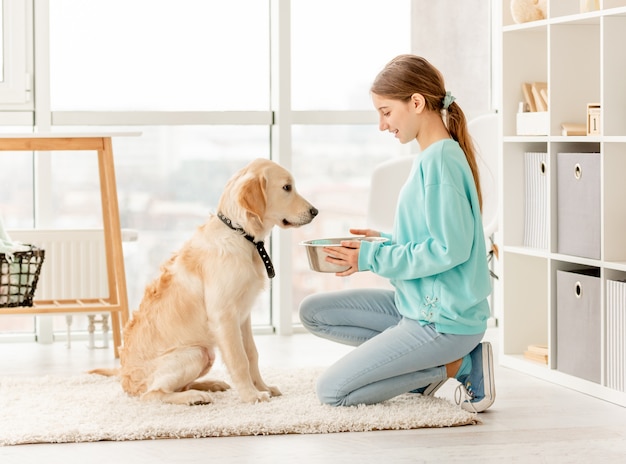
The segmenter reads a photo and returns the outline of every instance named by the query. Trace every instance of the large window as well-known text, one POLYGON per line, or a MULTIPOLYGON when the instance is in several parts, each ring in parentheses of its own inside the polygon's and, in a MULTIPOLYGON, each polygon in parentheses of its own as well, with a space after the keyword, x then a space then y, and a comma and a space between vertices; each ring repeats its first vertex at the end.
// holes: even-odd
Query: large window
MULTIPOLYGON (((147 282, 155 276, 161 263, 214 211, 223 186, 230 174, 255 157, 273 158, 287 165, 294 173, 299 191, 321 211, 311 225, 287 232, 275 230, 272 245, 288 248, 290 259, 276 270, 280 277, 259 300, 252 316, 257 329, 297 323, 297 307, 304 296, 314 292, 359 286, 387 286, 387 282, 367 272, 344 278, 311 272, 299 241, 326 236, 348 235, 348 228, 365 225, 369 180, 375 166, 389 158, 418 151, 417 144, 400 145, 392 136, 379 132, 368 89, 377 72, 394 56, 412 51, 430 57, 442 70, 468 117, 489 111, 489 38, 475 39, 476 31, 489 31, 488 9, 481 0, 473 0, 463 7, 463 18, 452 21, 450 1, 428 2, 417 0, 103 0, 56 0, 34 4, 34 12, 25 7, 23 21, 9 25, 27 35, 30 22, 43 27, 33 32, 40 46, 32 49, 37 76, 36 101, 18 107, 0 106, 0 131, 104 132, 141 132, 141 136, 113 138, 122 228, 137 230, 138 241, 124 246, 131 309, 137 306, 147 282), (454 66, 454 62, 465 63, 471 55, 471 67, 454 66)), ((0 155, 0 212, 10 228, 98 228, 101 220, 95 161, 78 153, 0 155)), ((0 335, 15 330, 34 331, 34 324, 22 316, 19 330, 0 317, 0 335)), ((21 65, 18 55, 3 48, 3 72, 21 65)), ((17 4, 31 4, 20 0, 1 0, 5 41, 7 36, 7 7, 17 4)), ((54 316, 53 331, 65 331, 65 318, 54 316)), ((72 327, 79 330, 84 324, 76 318, 72 327)), ((22 53, 28 69, 28 48, 22 53)))

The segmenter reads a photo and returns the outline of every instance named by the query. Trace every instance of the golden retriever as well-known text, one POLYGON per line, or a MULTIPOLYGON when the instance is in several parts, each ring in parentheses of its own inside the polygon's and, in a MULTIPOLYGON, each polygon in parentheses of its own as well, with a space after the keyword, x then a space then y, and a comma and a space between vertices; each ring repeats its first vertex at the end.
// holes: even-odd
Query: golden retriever
POLYGON ((263 241, 275 225, 282 228, 297 227, 310 223, 318 213, 317 209, 297 193, 292 175, 277 163, 263 159, 256 159, 235 174, 227 183, 218 204, 217 214, 210 217, 181 248, 162 266, 160 275, 147 287, 139 308, 125 326, 118 369, 97 369, 89 372, 104 375, 120 375, 122 387, 128 394, 175 404, 203 404, 212 402, 209 391, 222 391, 230 387, 222 381, 196 381, 208 373, 214 362, 218 350, 242 401, 250 403, 264 401, 281 394, 278 388, 266 384, 261 377, 258 365, 258 355, 251 328, 251 307, 273 273, 271 261, 265 252, 263 241))

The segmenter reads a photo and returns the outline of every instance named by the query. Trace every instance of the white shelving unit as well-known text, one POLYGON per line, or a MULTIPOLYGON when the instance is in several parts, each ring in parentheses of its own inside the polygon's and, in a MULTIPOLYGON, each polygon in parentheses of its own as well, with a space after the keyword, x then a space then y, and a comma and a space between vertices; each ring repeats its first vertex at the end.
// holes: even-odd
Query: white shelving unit
POLYGON ((600 10, 581 13, 579 0, 549 1, 548 19, 520 24, 514 23, 510 13, 510 0, 501 0, 502 73, 501 124, 502 157, 500 177, 500 212, 501 270, 499 300, 501 311, 501 364, 609 401, 626 407, 626 390, 607 386, 607 352, 615 348, 607 335, 612 328, 607 313, 607 280, 626 281, 626 0, 600 0, 600 10), (581 269, 598 271, 601 287, 596 316, 601 320, 600 354, 601 382, 593 382, 559 371, 557 348, 557 270, 572 271, 581 269), (558 253, 557 188, 557 156, 559 152, 600 153, 601 184, 600 259, 592 259, 558 253), (544 249, 524 247, 525 189, 525 152, 546 152, 546 180, 548 184, 547 218, 548 247, 544 249), (522 82, 548 82, 548 126, 546 136, 516 136, 516 114, 523 97, 521 88, 522 82), (600 135, 584 136, 561 136, 561 122, 586 123, 587 103, 601 103, 600 135), (530 344, 548 345, 548 365, 526 359, 523 354, 530 344))

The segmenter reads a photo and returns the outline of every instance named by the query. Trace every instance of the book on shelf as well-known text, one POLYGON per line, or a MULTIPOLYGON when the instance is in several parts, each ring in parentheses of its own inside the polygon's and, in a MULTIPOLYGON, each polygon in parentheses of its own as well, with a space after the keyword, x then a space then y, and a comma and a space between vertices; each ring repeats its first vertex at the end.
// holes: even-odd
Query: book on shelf
POLYGON ((544 364, 548 365, 548 349, 547 345, 536 344, 532 344, 528 346, 527 351, 524 351, 524 357, 527 359, 544 364))
POLYGON ((526 105, 528 108, 529 112, 536 112, 537 109, 532 92, 532 87, 531 83, 526 83, 522 83, 522 91, 526 105))
POLYGON ((547 84, 544 82, 533 82, 531 85, 531 91, 535 104, 537 111, 542 112, 548 111, 547 96, 547 84), (544 95, 546 96, 544 100, 544 95))
POLYGON ((587 129, 585 124, 569 123, 561 123, 562 133, 563 136, 587 136, 587 129))
POLYGON ((548 112, 548 92, 547 83, 543 82, 523 82, 521 85, 522 93, 524 100, 525 107, 528 112, 548 112))

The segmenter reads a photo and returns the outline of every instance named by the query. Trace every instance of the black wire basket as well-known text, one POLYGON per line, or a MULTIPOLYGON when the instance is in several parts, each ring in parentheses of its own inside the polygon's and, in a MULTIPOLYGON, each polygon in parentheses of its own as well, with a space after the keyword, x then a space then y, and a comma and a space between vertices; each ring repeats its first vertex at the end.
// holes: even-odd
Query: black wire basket
POLYGON ((10 255, 0 253, 0 307, 6 307, 33 306, 33 299, 34 295, 45 256, 45 250, 36 247, 32 245, 25 245, 30 247, 30 250, 14 252, 10 255))

